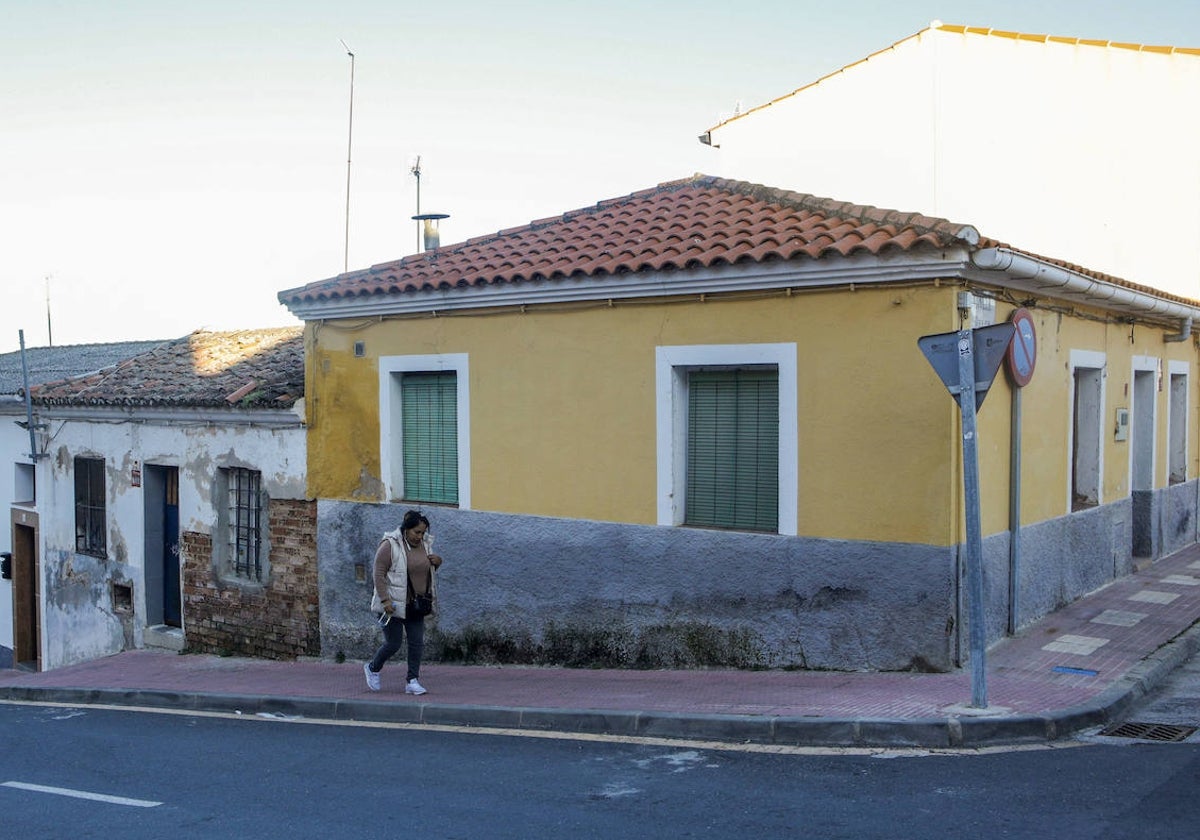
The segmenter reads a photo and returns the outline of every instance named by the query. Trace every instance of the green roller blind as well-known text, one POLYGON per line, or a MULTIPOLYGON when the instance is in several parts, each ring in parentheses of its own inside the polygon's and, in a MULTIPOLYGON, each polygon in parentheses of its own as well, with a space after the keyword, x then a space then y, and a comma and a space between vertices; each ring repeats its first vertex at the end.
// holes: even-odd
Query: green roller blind
POLYGON ((442 373, 408 373, 403 375, 401 382, 403 437, 404 496, 407 500, 457 504, 458 498, 457 383, 456 372, 442 373))
POLYGON ((778 371, 772 367, 723 370, 696 370, 688 373, 687 477, 685 523, 692 525, 771 531, 778 530, 778 464, 779 416, 778 371))

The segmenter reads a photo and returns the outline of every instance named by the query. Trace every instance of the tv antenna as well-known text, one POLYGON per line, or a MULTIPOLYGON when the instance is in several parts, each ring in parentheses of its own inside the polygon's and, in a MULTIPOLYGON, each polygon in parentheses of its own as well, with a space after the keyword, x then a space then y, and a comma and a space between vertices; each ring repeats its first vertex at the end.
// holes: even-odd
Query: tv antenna
MULTIPOLYGON (((416 215, 420 216, 420 189, 421 167, 421 156, 417 155, 410 170, 416 181, 416 215)), ((421 227, 418 223, 417 230, 417 252, 421 252, 421 227)))

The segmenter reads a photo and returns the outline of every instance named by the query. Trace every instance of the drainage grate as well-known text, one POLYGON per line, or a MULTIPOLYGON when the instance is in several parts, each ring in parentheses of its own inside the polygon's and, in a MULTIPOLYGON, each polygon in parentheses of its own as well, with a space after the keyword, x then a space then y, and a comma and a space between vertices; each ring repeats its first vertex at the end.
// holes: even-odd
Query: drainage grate
POLYGON ((1105 736, 1120 737, 1162 742, 1181 742, 1197 731, 1196 727, 1166 724, 1128 722, 1109 726, 1098 734, 1105 736))

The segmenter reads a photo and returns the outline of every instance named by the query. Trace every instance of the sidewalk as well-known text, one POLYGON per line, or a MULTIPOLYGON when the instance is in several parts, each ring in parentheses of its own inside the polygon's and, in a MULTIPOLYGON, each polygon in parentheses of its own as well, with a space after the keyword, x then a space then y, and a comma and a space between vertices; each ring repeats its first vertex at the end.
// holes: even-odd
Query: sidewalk
POLYGON ((315 719, 400 722, 818 746, 956 747, 1053 740, 1110 721, 1151 689, 1200 646, 1200 562, 1200 545, 1187 548, 1064 608, 989 649, 987 657, 988 709, 972 709, 970 668, 946 674, 777 671, 629 671, 425 664, 421 678, 430 693, 418 698, 403 694, 403 666, 391 665, 382 672, 383 691, 367 691, 360 662, 303 661, 281 662, 138 650, 43 673, 0 670, 0 700, 116 705, 295 716, 315 719))

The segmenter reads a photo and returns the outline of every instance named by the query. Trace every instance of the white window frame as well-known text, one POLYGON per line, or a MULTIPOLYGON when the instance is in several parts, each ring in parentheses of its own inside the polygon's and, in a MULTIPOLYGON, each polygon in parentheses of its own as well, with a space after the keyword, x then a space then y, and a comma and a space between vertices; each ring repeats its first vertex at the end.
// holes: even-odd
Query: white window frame
POLYGON ((1167 442, 1164 455, 1165 460, 1164 471, 1168 487, 1173 483, 1171 455, 1177 444, 1182 445, 1184 475, 1182 481, 1177 483, 1186 482, 1190 477, 1188 452, 1189 452, 1188 418, 1190 413, 1191 366, 1189 362, 1178 360, 1168 360, 1168 375, 1167 384, 1168 400, 1167 411, 1168 421, 1167 442), (1175 428, 1175 414, 1173 402, 1173 382, 1175 376, 1182 376, 1184 380, 1183 408, 1181 428, 1175 428))
POLYGON ((797 345, 793 343, 762 344, 663 346, 656 348, 656 392, 657 520, 658 525, 678 526, 683 524, 686 509, 687 395, 687 371, 699 367, 765 365, 775 366, 778 373, 779 403, 779 443, 778 534, 793 536, 798 534, 798 416, 797 345))
POLYGON ((1066 450, 1066 514, 1074 513, 1073 485, 1072 481, 1075 437, 1074 432, 1076 422, 1075 388, 1076 370, 1080 368, 1098 370, 1101 384, 1098 410, 1097 437, 1097 493, 1096 506, 1104 504, 1104 446, 1106 382, 1107 378, 1106 356, 1103 352, 1072 349, 1070 353, 1069 388, 1067 389, 1068 443, 1066 450))
POLYGON ((402 416, 401 409, 400 378, 397 374, 425 372, 455 372, 457 403, 458 509, 471 510, 470 465, 470 418, 468 353, 422 355, 384 356, 379 358, 380 466, 386 501, 402 499, 404 495, 402 437, 393 426, 393 420, 398 425, 402 416))
POLYGON ((1151 490, 1157 485, 1154 470, 1157 459, 1158 403, 1157 396, 1152 396, 1149 411, 1149 433, 1142 431, 1142 407, 1138 401, 1138 391, 1137 387, 1138 373, 1151 374, 1155 377, 1152 394, 1157 395, 1159 382, 1161 378, 1161 360, 1156 357, 1146 356, 1133 356, 1130 380, 1130 392, 1131 402, 1129 411, 1131 427, 1129 446, 1128 482, 1130 491, 1141 490, 1151 490), (1138 477, 1134 472, 1135 449, 1141 444, 1140 434, 1148 434, 1150 450, 1148 460, 1151 474, 1148 487, 1140 487, 1138 477))

